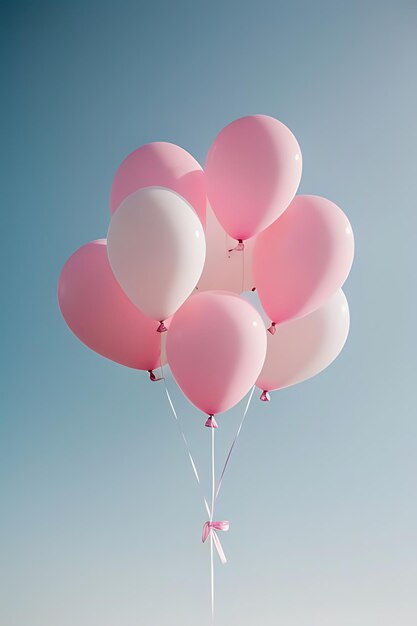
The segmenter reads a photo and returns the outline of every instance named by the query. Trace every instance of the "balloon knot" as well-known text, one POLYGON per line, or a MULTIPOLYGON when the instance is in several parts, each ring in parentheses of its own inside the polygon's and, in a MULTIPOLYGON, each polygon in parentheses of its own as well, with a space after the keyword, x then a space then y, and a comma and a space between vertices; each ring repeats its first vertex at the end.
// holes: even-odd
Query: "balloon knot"
POLYGON ((268 330, 273 336, 276 332, 276 323, 274 322, 272 322, 270 328, 269 326, 268 330))
POLYGON ((218 428, 218 425, 215 419, 213 414, 211 414, 205 423, 205 427, 212 428, 218 428))
POLYGON ((250 290, 253 292, 255 292, 256 291, 256 287, 254 287, 250 290))
POLYGON ((153 370, 148 370, 150 381, 155 382, 162 380, 162 378, 156 376, 153 370))
POLYGON ((260 400, 264 402, 268 402, 270 401, 270 397, 268 391, 264 390, 263 389, 261 396, 260 395, 260 400))
POLYGON ((244 243, 242 239, 238 239, 238 242, 237 246, 233 248, 228 250, 228 252, 237 251, 243 251, 244 249, 244 243))
POLYGON ((157 329, 157 332, 161 333, 163 332, 167 332, 168 330, 168 329, 165 325, 163 321, 161 319, 160 324, 157 329))

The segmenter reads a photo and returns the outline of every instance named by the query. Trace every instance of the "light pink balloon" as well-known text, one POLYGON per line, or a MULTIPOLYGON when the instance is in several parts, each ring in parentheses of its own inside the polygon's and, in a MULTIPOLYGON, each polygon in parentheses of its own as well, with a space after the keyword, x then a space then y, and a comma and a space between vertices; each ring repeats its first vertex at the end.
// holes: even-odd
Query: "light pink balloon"
POLYGON ((251 115, 236 120, 221 130, 210 148, 205 165, 207 192, 210 203, 220 222, 227 233, 237 240, 246 240, 263 230, 276 220, 288 206, 297 191, 301 179, 302 165, 301 150, 295 137, 286 126, 274 118, 263 115, 251 115))
POLYGON ((352 264, 354 252, 354 239, 350 223, 342 210, 329 200, 318 196, 306 195, 296 196, 284 214, 257 238, 253 258, 255 282, 263 308, 273 323, 279 323, 306 315, 319 307, 344 284, 352 264))
POLYGON ((246 290, 250 290, 255 286, 252 268, 252 262, 253 250, 256 239, 255 237, 246 242, 243 251, 228 251, 236 246, 235 242, 222 228, 209 204, 207 208, 205 233, 206 241, 206 257, 203 272, 197 284, 198 291, 219 290, 231 291, 239 294, 246 290))
POLYGON ((204 231, 200 220, 187 201, 178 194, 168 189, 156 187, 148 187, 137 191, 126 198, 112 217, 108 232, 107 243, 109 262, 116 279, 131 301, 148 316, 162 322, 173 315, 195 289, 204 267, 206 248, 204 231))
POLYGON ((348 303, 342 290, 338 290, 323 306, 304 317, 284 323, 278 327, 274 335, 268 334, 268 344, 265 362, 256 384, 262 391, 270 391, 284 388, 306 380, 318 374, 332 363, 340 353, 347 339, 350 321, 348 303))
POLYGON ((87 346, 101 355, 128 367, 144 370, 152 370, 160 366, 160 346, 161 336, 156 331, 158 323, 143 314, 127 297, 117 282, 112 272, 108 261, 106 240, 102 239, 87 244, 78 249, 68 260, 62 270, 58 285, 58 300, 62 315, 72 332, 87 346))
POLYGON ((204 227, 205 224, 206 204, 206 195, 204 173, 198 162, 184 149, 174 144, 166 142, 154 142, 142 146, 127 156, 117 170, 113 180, 110 197, 110 207, 112 215, 127 196, 141 188, 153 186, 165 187, 176 192, 188 201, 199 217, 204 227))
POLYGON ((224 412, 239 402, 255 382, 262 368, 266 353, 266 333, 264 324, 258 312, 247 302, 234 293, 222 291, 208 291, 191 296, 175 315, 168 333, 166 346, 168 361, 175 379, 186 396, 195 406, 208 415, 224 412))

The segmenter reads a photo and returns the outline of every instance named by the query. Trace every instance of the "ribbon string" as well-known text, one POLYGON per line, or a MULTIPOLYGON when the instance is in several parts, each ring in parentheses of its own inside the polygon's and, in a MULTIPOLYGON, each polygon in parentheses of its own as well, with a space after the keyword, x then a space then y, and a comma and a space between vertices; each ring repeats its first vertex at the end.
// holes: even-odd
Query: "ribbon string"
POLYGON ((245 290, 245 248, 243 248, 242 251, 242 274, 241 291, 244 292, 245 290))
POLYGON ((162 378, 163 379, 165 392, 170 406, 178 427, 180 434, 183 440, 190 463, 197 482, 200 488, 201 493, 206 511, 210 519, 211 517, 211 511, 209 505, 205 496, 203 490, 201 482, 199 475, 189 444, 182 427, 181 422, 179 418, 175 408, 170 394, 166 382, 164 375, 162 378))
MULTIPOLYGON (((215 502, 215 428, 211 427, 211 458, 212 480, 212 488, 211 511, 209 526, 210 544, 210 553, 211 575, 211 612, 212 624, 214 624, 214 608, 215 592, 214 569, 213 552, 215 531, 214 530, 213 521, 215 502)), ((218 551, 220 556, 219 548, 220 540, 216 545, 218 551)), ((223 552, 221 547, 220 545, 221 552, 223 552)))
POLYGON ((233 450, 238 439, 241 431, 249 409, 256 386, 254 385, 250 393, 249 397, 247 401, 243 415, 235 436, 233 440, 225 461, 220 477, 216 493, 215 500, 217 500, 223 481, 224 476, 230 460, 233 450))

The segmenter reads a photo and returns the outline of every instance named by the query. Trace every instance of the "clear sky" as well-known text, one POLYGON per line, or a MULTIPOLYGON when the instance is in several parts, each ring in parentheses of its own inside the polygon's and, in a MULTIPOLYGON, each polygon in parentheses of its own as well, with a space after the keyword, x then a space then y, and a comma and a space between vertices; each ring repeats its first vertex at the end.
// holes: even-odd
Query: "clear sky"
MULTIPOLYGON (((417 622, 417 503, 415 492, 417 470, 416 361, 416 111, 417 5, 413 0, 253 2, 245 0, 156 2, 92 0, 22 2, 2 2, 1 34, 2 81, 1 202, 2 340, 0 443, 0 622, 2 626, 201 626, 209 623, 208 548, 199 541, 205 513, 162 389, 141 374, 109 362, 83 347, 64 325, 56 303, 56 284, 63 262, 78 246, 107 234, 109 189, 114 171, 126 154, 146 141, 165 140, 181 144, 202 162, 213 137, 226 123, 244 114, 265 113, 279 118, 295 132, 303 151, 304 171, 300 192, 325 195, 345 209, 356 235, 356 259, 345 289, 351 307, 351 333, 342 355, 325 373, 307 382, 274 395, 268 406, 254 400, 219 501, 219 517, 233 524, 223 543, 230 562, 218 572, 217 626, 414 626, 417 622)), ((174 396, 200 465, 209 465, 207 433, 200 416, 174 390, 174 396)), ((225 450, 243 408, 242 404, 221 420, 221 450, 225 450)))

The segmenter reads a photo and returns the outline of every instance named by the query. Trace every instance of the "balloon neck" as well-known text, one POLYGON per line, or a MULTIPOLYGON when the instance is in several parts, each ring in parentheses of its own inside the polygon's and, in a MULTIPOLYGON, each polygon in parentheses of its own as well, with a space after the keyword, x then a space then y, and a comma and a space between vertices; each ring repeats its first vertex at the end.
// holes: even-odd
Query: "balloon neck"
POLYGON ((153 370, 148 370, 149 376, 150 381, 155 382, 156 382, 163 379, 161 378, 156 376, 153 370))
POLYGON ((228 252, 237 251, 244 251, 244 243, 242 239, 238 239, 238 245, 233 248, 228 250, 228 252))
POLYGON ((218 428, 218 425, 215 419, 213 414, 210 414, 206 422, 205 423, 205 427, 212 428, 218 428))
POLYGON ((270 332, 273 336, 276 332, 276 323, 274 322, 272 322, 270 327, 268 328, 268 332, 270 332))
POLYGON ((261 396, 260 395, 260 400, 263 402, 268 402, 270 401, 270 397, 268 391, 264 390, 263 389, 261 396))
POLYGON ((160 324, 157 329, 157 332, 161 333, 169 331, 168 330, 168 329, 165 325, 163 319, 162 321, 161 319, 160 324))

